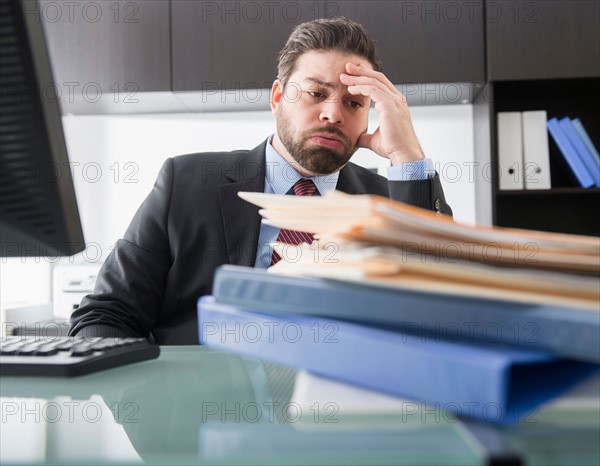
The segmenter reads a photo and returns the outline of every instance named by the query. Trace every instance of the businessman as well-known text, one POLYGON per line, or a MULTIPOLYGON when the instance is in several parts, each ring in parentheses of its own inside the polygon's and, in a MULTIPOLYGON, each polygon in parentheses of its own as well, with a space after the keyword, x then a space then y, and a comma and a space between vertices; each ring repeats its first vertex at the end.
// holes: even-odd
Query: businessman
POLYGON ((84 298, 71 320, 71 334, 90 336, 127 336, 150 337, 160 344, 198 344, 196 302, 200 296, 211 293, 214 270, 223 263, 266 268, 273 261, 271 243, 276 240, 279 230, 261 223, 257 208, 240 199, 236 193, 243 191, 291 194, 298 182, 310 184, 318 196, 335 189, 351 194, 377 194, 445 214, 452 214, 431 160, 424 157, 413 127, 405 98, 382 73, 373 42, 360 24, 344 18, 311 21, 296 27, 278 56, 278 75, 271 89, 271 109, 276 121, 276 131, 257 147, 249 151, 191 154, 168 159, 163 166, 153 189, 135 215, 123 238, 117 242, 102 268, 93 293, 84 298), (348 161, 358 147, 364 147, 391 161, 387 179, 348 161), (371 103, 379 114, 380 127, 367 135, 368 114, 371 103))

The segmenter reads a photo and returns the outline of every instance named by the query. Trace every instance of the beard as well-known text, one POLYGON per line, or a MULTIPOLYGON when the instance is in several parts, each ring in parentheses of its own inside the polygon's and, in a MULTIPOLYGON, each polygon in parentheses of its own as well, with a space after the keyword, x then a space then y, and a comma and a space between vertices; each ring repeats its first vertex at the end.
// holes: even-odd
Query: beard
POLYGON ((298 164, 302 168, 318 175, 325 175, 333 173, 342 168, 350 159, 357 149, 356 145, 351 142, 348 137, 337 128, 333 126, 329 126, 309 130, 301 132, 297 137, 294 137, 293 130, 293 126, 288 117, 283 107, 280 107, 277 116, 276 126, 280 140, 291 156, 298 164), (343 147, 338 151, 327 147, 313 146, 309 146, 310 142, 310 138, 317 134, 330 134, 334 135, 342 141, 343 147))

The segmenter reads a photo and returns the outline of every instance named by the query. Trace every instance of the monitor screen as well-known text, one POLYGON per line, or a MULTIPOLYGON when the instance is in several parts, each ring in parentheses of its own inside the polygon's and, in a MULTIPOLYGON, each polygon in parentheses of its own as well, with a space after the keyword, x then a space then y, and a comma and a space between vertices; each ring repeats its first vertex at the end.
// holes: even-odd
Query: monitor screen
POLYGON ((83 250, 85 246, 62 125, 59 103, 49 61, 42 23, 25 1, 0 0, 0 257, 53 256, 63 256, 72 255, 83 250))

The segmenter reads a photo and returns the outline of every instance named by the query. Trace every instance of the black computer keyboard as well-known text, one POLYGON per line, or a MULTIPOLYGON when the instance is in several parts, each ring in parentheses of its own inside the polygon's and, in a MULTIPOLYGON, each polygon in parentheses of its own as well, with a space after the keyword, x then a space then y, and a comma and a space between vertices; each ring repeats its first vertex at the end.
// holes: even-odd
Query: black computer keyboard
POLYGON ((100 338, 78 337, 20 336, 11 336, 0 339, 0 376, 77 376, 136 362, 157 358, 160 353, 160 348, 142 338, 100 338))

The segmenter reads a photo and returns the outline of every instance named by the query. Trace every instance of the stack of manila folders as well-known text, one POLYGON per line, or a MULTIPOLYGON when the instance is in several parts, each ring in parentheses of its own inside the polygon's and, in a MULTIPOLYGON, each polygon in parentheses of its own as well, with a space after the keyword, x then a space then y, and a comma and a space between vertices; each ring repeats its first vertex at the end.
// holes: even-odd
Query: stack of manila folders
POLYGON ((503 424, 523 421, 542 405, 598 372, 600 360, 600 238, 495 227, 465 225, 431 212, 377 196, 333 193, 320 197, 281 196, 261 193, 239 193, 240 197, 260 207, 263 222, 280 228, 315 233, 315 243, 298 245, 278 244, 273 246, 283 259, 267 271, 235 266, 223 266, 217 270, 212 296, 202 297, 198 304, 200 341, 204 344, 305 370, 315 374, 395 396, 417 400, 453 411, 457 416, 503 424))

